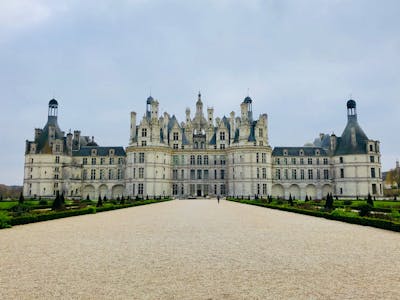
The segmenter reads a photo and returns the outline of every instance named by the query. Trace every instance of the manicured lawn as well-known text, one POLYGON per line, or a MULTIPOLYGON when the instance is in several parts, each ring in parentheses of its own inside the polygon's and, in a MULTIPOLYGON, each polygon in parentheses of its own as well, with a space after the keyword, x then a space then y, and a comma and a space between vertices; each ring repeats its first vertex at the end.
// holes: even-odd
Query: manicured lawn
POLYGON ((301 201, 293 201, 293 205, 290 205, 287 200, 277 199, 273 199, 269 203, 266 199, 250 200, 246 200, 231 198, 228 197, 227 200, 275 209, 314 216, 356 224, 369 226, 396 231, 400 231, 400 219, 399 202, 395 201, 388 201, 382 202, 378 201, 374 201, 374 206, 368 206, 365 201, 359 200, 357 201, 335 200, 333 204, 335 206, 331 209, 324 209, 325 201, 311 201, 307 202, 301 201), (365 211, 366 207, 369 212, 361 214, 361 212, 365 211))

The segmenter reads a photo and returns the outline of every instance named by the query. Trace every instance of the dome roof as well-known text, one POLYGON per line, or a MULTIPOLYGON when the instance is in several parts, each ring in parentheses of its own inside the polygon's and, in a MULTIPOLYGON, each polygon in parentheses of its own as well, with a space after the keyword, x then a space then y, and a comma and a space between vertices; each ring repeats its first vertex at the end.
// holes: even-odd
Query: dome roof
POLYGON ((356 108, 356 102, 353 100, 351 99, 347 101, 347 108, 349 109, 356 108))
POLYGON ((49 106, 58 106, 58 103, 54 98, 49 101, 49 106))
POLYGON ((244 103, 252 103, 252 99, 248 96, 244 99, 244 103))

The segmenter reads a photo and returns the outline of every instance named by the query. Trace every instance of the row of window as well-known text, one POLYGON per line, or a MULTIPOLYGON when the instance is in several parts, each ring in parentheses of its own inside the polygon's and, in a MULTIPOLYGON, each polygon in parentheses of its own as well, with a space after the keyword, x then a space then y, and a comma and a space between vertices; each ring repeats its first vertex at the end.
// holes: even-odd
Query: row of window
MULTIPOLYGON (((106 164, 106 158, 104 157, 102 157, 99 159, 100 165, 102 165, 106 164)), ((93 157, 92 159, 91 157, 91 163, 92 165, 96 165, 98 160, 96 160, 98 159, 93 157)), ((114 157, 110 157, 108 160, 108 163, 111 165, 113 165, 115 160, 114 161, 114 157)), ((82 159, 82 163, 83 165, 87 165, 88 163, 88 157, 87 159, 86 157, 82 159)), ((119 157, 118 160, 118 164, 123 164, 124 160, 122 157, 119 157)))
MULTIPOLYGON (((275 164, 279 165, 281 164, 288 165, 289 163, 295 165, 299 162, 300 165, 304 165, 305 164, 305 160, 304 158, 300 158, 292 157, 290 160, 287 158, 286 157, 282 159, 278 157, 276 158, 275 159, 275 164)), ((315 164, 320 165, 321 163, 321 162, 320 158, 318 158, 314 159, 310 157, 308 158, 307 159, 307 164, 311 165, 312 164, 315 162, 315 164)), ((323 158, 322 161, 323 164, 326 165, 329 163, 328 158, 323 158)))
MULTIPOLYGON (((115 178, 115 173, 113 169, 109 169, 107 173, 106 169, 97 170, 95 169, 91 169, 90 172, 90 180, 106 180, 104 179, 115 180, 115 179, 119 180, 123 179, 123 171, 122 169, 118 169, 116 173, 117 173, 115 178)), ((88 170, 84 169, 82 175, 83 180, 88 180, 89 178, 88 170)))
POLYGON ((136 154, 138 153, 134 153, 134 163, 144 163, 145 161, 145 153, 143 152, 139 152, 141 153, 136 154))
MULTIPOLYGON (((288 169, 276 169, 275 175, 275 179, 280 180, 288 180, 290 179, 295 180, 299 179, 301 180, 305 180, 306 178, 305 174, 306 174, 304 169, 300 169, 300 174, 298 174, 298 170, 296 169, 292 169, 290 175, 288 169)), ((314 175, 316 175, 316 179, 319 180, 321 179, 321 174, 320 170, 316 170, 316 172, 315 173, 313 169, 308 169, 307 172, 307 178, 308 180, 312 180, 314 179, 314 175)), ((324 169, 322 175, 324 180, 328 180, 329 178, 329 171, 328 169, 324 169)))
MULTIPOLYGON (((377 177, 376 174, 376 170, 374 167, 370 169, 370 176, 371 178, 375 178, 377 177)), ((340 171, 340 178, 345 178, 345 173, 343 168, 341 168, 340 171)), ((379 167, 378 171, 379 175, 378 178, 381 178, 381 170, 379 167)))

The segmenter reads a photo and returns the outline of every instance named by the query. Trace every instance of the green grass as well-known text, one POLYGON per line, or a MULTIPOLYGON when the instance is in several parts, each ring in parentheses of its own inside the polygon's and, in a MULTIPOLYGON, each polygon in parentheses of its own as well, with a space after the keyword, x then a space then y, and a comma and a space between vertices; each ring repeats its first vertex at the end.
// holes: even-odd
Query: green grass
POLYGON ((11 201, 9 202, 0 202, 0 210, 5 210, 9 209, 19 203, 16 201, 11 201))

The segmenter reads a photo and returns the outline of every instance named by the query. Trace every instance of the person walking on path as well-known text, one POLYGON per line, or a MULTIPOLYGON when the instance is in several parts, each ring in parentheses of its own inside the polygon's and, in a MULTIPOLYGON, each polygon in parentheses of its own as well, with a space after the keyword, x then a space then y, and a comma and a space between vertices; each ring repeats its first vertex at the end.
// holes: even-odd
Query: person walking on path
POLYGON ((219 194, 217 197, 218 204, 219 204, 220 198, 219 194))

